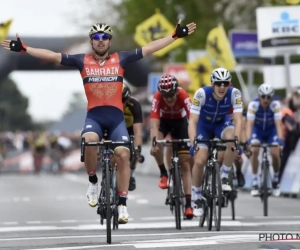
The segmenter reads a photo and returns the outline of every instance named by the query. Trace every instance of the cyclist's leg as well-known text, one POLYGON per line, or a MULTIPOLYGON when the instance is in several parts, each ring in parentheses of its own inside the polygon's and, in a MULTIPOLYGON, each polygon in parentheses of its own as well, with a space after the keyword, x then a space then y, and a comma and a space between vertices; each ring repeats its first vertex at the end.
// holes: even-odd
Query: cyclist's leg
MULTIPOLYGON (((198 145, 199 149, 194 155, 194 165, 192 171, 192 204, 194 216, 198 217, 202 216, 203 212, 202 203, 202 184, 204 171, 203 171, 207 161, 209 144, 207 143, 199 143, 198 145)), ((210 139, 210 129, 206 126, 202 124, 198 124, 197 129, 197 138, 202 139, 210 139)))
MULTIPOLYGON (((193 216, 193 211, 191 205, 191 171, 190 160, 189 147, 188 143, 182 143, 178 145, 178 151, 179 161, 181 169, 183 186, 186 200, 186 203, 185 208, 186 206, 185 214, 187 218, 192 218, 193 216)), ((175 138, 180 139, 187 139, 188 137, 188 124, 187 119, 184 118, 178 125, 178 127, 174 128, 174 132, 173 134, 175 138)))
MULTIPOLYGON (((132 152, 130 154, 130 178, 129 187, 129 191, 132 191, 136 189, 136 181, 134 176, 134 172, 136 167, 137 161, 136 157, 133 157, 132 152)), ((127 128, 127 133, 128 131, 129 136, 133 136, 134 134, 133 127, 129 127, 131 128, 127 128)), ((131 148, 130 149, 131 151, 131 148)))
MULTIPOLYGON (((260 150, 260 148, 258 147, 252 147, 251 150, 251 154, 250 158, 252 169, 253 180, 252 181, 252 187, 251 194, 252 196, 256 196, 259 195, 258 184, 258 172, 259 162, 258 158, 260 150)), ((254 125, 251 137, 251 145, 258 145, 262 143, 263 143, 263 139, 262 135, 259 131, 259 130, 255 128, 255 126, 254 125)))
MULTIPOLYGON (((281 163, 279 162, 281 161, 280 156, 280 147, 271 147, 270 150, 271 155, 272 159, 272 163, 274 172, 274 174, 272 182, 273 192, 274 196, 278 196, 280 195, 279 176, 279 168, 281 163)), ((278 146, 277 139, 277 133, 275 127, 270 134, 268 136, 268 144, 277 144, 278 146)))
MULTIPOLYGON (((117 181, 119 197, 118 209, 119 215, 119 222, 124 224, 128 222, 129 218, 129 215, 127 211, 127 200, 128 192, 130 177, 130 166, 129 162, 130 158, 130 149, 129 151, 130 146, 119 146, 114 149, 114 153, 115 159, 117 166, 117 181)), ((123 114, 120 110, 116 110, 115 115, 111 120, 110 130, 109 132, 109 136, 112 141, 124 141, 129 142, 129 137, 128 133, 124 119, 123 114)))
MULTIPOLYGON (((231 187, 228 183, 228 176, 229 174, 234 161, 237 155, 237 151, 231 149, 234 148, 234 143, 227 143, 227 147, 224 153, 224 158, 222 163, 221 172, 222 186, 222 190, 227 191, 231 191, 231 187)), ((219 125, 217 126, 216 127, 214 131, 215 135, 217 138, 226 139, 233 139, 234 137, 234 127, 228 117, 219 125)))
MULTIPOLYGON (((89 146, 85 148, 85 165, 87 173, 89 177, 89 184, 87 192, 87 197, 88 203, 91 207, 95 207, 97 205, 98 201, 98 178, 96 174, 97 164, 97 147, 95 146, 89 146)), ((88 112, 87 115, 85 122, 84 127, 82 131, 81 136, 84 137, 86 142, 97 142, 100 140, 98 139, 102 137, 102 131, 100 126, 96 119, 93 118, 92 112, 88 112)))
MULTIPOLYGON (((151 148, 150 154, 154 157, 160 170, 160 180, 158 184, 158 185, 161 189, 165 189, 168 188, 168 173, 167 171, 164 163, 163 148, 161 145, 157 145, 158 150, 155 153, 152 147, 151 148)), ((160 140, 164 138, 167 135, 170 130, 168 127, 168 121, 170 120, 162 119, 160 121, 160 125, 159 130, 160 132, 157 139, 160 140)))

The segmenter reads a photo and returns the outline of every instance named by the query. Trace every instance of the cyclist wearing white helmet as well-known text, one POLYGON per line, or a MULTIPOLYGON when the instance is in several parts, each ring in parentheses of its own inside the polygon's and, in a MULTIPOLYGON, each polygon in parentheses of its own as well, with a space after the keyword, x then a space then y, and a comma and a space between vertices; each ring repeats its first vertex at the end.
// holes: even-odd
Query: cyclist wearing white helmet
MULTIPOLYGON (((271 100, 275 92, 273 87, 267 83, 259 85, 258 92, 259 97, 250 102, 248 106, 246 127, 247 143, 250 144, 259 144, 266 142, 269 144, 278 144, 283 145, 283 137, 281 121, 281 109, 280 102, 276 100, 271 100)), ((273 188, 273 193, 276 197, 280 195, 279 178, 280 156, 280 149, 276 147, 272 147, 270 150, 272 158, 272 163, 274 171, 273 182, 272 184, 273 188)), ((251 159, 253 178, 251 194, 253 196, 259 196, 258 181, 258 161, 259 147, 252 147, 251 150, 252 154, 251 159)))
MULTIPOLYGON (((212 86, 206 86, 197 90, 194 96, 191 111, 189 122, 189 137, 193 146, 196 135, 200 139, 211 139, 211 135, 224 139, 232 139, 236 136, 240 139, 242 120, 242 99, 240 90, 230 86, 231 82, 231 76, 229 71, 223 68, 218 68, 213 71, 211 75, 211 80, 212 86), (233 108, 233 119, 235 126, 231 123, 229 116, 227 115, 231 108, 233 108)), ((190 152, 194 157, 194 164, 192 172, 192 200, 194 201, 193 210, 195 216, 201 216, 203 213, 202 190, 203 170, 207 161, 209 144, 207 143, 200 143, 197 145, 200 150, 195 152, 192 146, 190 152)), ((228 177, 233 163, 237 155, 237 151, 232 151, 233 143, 228 143, 224 156, 219 158, 224 158, 222 166, 222 171, 221 175, 222 183, 222 188, 225 192, 232 190, 228 183, 228 177)))
MULTIPOLYGON (((17 40, 4 40, 1 44, 5 49, 13 51, 26 53, 34 57, 47 61, 77 68, 80 72, 88 102, 86 118, 82 135, 86 142, 97 142, 103 138, 103 131, 108 129, 109 139, 113 141, 128 141, 129 138, 124 119, 122 97, 124 69, 127 64, 135 62, 164 48, 172 43, 177 39, 187 36, 193 33, 196 28, 196 24, 192 23, 182 26, 180 19, 173 33, 163 38, 153 41, 141 48, 137 48, 130 51, 122 51, 110 54, 108 52, 112 42, 113 32, 111 27, 104 23, 98 23, 93 25, 89 32, 90 43, 94 52, 93 54, 77 54, 73 55, 58 53, 48 50, 30 47, 25 45, 17 34, 17 40)), ((118 215, 119 213, 119 223, 127 223, 129 218, 126 205, 130 175, 129 158, 130 157, 129 148, 123 147, 118 147, 114 149, 114 154, 118 168, 117 175, 119 194, 118 215)), ((96 174, 97 160, 97 147, 87 147, 85 151, 85 165, 88 175, 89 182, 87 196, 88 204, 92 207, 97 206, 98 200, 98 179, 96 174)))

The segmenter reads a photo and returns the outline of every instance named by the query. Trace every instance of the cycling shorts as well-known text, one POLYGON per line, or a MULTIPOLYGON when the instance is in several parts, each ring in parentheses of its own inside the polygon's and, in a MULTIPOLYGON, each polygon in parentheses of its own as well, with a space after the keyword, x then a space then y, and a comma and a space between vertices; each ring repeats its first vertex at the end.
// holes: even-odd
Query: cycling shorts
MULTIPOLYGON (((99 136, 99 140, 103 139, 103 134, 104 130, 108 130, 108 139, 114 141, 123 141, 128 142, 130 141, 124 118, 123 112, 119 109, 115 107, 111 106, 102 106, 93 108, 87 112, 84 127, 82 131, 81 135, 92 132, 97 134, 99 136)), ((121 147, 131 148, 128 144, 121 147)), ((112 150, 117 147, 111 146, 112 150)), ((120 147, 122 146, 117 146, 120 147)))
MULTIPOLYGON (((163 135, 165 138, 169 133, 175 139, 187 139, 189 138, 188 133, 188 124, 187 119, 185 116, 184 118, 178 119, 165 119, 161 118, 160 121, 160 125, 159 130, 163 135)), ((178 153, 185 153, 189 154, 190 143, 182 143, 178 144, 178 153)))
POLYGON ((266 131, 262 131, 262 129, 255 126, 253 126, 253 128, 251 138, 251 143, 258 143, 263 144, 261 143, 266 142, 269 144, 278 144, 277 139, 278 139, 276 127, 271 128, 266 131))
MULTIPOLYGON (((230 120, 229 116, 226 116, 223 121, 219 122, 215 124, 211 124, 202 122, 199 122, 197 126, 197 138, 205 140, 208 140, 215 137, 222 139, 223 132, 227 129, 230 128, 235 128, 230 120)), ((198 146, 209 148, 209 143, 201 142, 202 143, 198 143, 198 146)))

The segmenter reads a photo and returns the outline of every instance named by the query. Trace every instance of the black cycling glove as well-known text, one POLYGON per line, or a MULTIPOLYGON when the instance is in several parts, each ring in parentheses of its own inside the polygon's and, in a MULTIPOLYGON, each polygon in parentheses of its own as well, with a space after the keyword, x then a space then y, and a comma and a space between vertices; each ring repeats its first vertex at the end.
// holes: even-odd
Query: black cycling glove
POLYGON ((11 40, 10 45, 10 50, 15 52, 19 52, 23 53, 26 52, 27 48, 27 46, 26 45, 22 43, 21 39, 18 36, 17 40, 11 40))

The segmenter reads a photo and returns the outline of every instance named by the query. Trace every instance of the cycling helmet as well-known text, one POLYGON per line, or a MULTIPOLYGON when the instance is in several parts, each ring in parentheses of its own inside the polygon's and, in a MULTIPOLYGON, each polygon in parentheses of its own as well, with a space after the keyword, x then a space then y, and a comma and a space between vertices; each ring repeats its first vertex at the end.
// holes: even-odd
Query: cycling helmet
POLYGON ((131 95, 131 91, 127 84, 123 83, 122 96, 122 102, 124 102, 129 99, 131 95))
POLYGON ((99 33, 105 33, 109 35, 111 37, 113 36, 113 32, 110 26, 105 23, 98 23, 94 24, 91 28, 89 33, 89 37, 90 37, 94 34, 99 33))
POLYGON ((159 81, 158 84, 158 90, 159 92, 168 94, 171 93, 175 93, 177 90, 178 86, 178 82, 176 78, 172 75, 168 74, 165 74, 161 76, 159 81))
POLYGON ((261 84, 258 89, 258 93, 261 97, 261 95, 271 96, 271 97, 273 96, 275 91, 274 91, 273 87, 269 84, 267 83, 263 83, 265 84, 261 84))
POLYGON ((217 82, 231 82, 231 75, 229 71, 227 69, 223 68, 218 68, 214 70, 213 71, 211 74, 211 81, 212 83, 217 82))

